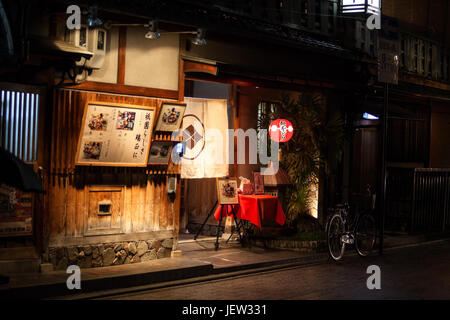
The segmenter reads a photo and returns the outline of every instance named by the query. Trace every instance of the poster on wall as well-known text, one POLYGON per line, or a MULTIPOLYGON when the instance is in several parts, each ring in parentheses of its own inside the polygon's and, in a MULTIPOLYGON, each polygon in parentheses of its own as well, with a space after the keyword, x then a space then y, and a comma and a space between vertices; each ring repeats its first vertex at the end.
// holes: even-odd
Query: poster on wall
POLYGON ((106 102, 88 102, 85 107, 81 131, 78 143, 76 159, 76 165, 117 166, 147 166, 147 163, 154 120, 155 116, 155 108, 151 107, 121 104, 117 104, 106 102))
POLYGON ((32 235, 33 200, 33 194, 23 192, 15 188, 4 185, 0 185, 0 237, 9 236, 21 236, 32 235))

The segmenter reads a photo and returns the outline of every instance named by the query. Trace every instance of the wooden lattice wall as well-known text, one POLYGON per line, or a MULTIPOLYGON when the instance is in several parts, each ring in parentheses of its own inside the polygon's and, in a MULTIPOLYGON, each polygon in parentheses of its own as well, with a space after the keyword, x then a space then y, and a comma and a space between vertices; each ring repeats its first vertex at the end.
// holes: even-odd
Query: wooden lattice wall
POLYGON ((46 143, 50 143, 50 163, 47 171, 48 185, 48 207, 46 219, 48 220, 46 234, 51 245, 60 245, 67 242, 82 243, 86 242, 87 219, 89 207, 90 189, 98 187, 122 187, 123 192, 120 213, 121 224, 119 233, 104 231, 102 235, 112 241, 119 241, 127 235, 138 233, 142 236, 149 232, 149 238, 158 236, 158 233, 165 232, 166 235, 178 226, 178 220, 180 201, 179 187, 174 202, 170 201, 166 191, 167 176, 177 176, 178 168, 172 165, 141 168, 99 167, 76 167, 74 163, 84 107, 87 101, 97 101, 152 106, 157 108, 157 117, 163 101, 159 99, 139 97, 62 89, 58 89, 54 91, 52 114, 46 114, 47 121, 51 118, 51 137, 46 143))

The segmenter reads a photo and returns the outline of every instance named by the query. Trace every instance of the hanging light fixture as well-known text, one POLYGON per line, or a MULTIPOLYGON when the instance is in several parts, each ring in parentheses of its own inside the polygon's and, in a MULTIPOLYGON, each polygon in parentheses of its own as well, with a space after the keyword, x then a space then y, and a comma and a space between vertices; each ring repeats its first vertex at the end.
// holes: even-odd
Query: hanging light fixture
POLYGON ((341 8, 341 12, 345 14, 350 13, 348 14, 357 13, 362 13, 371 15, 376 14, 380 14, 381 10, 382 0, 340 0, 341 8))
POLYGON ((146 25, 149 29, 150 30, 146 33, 145 38, 153 40, 159 39, 160 38, 160 34, 158 31, 158 21, 156 20, 151 20, 148 25, 146 25))
POLYGON ((99 26, 103 24, 102 20, 98 18, 98 7, 96 6, 90 6, 87 11, 87 25, 90 27, 95 27, 99 26))
POLYGON ((197 35, 195 39, 192 40, 192 43, 199 46, 206 45, 207 42, 206 42, 205 38, 206 30, 202 28, 199 28, 197 31, 197 35))

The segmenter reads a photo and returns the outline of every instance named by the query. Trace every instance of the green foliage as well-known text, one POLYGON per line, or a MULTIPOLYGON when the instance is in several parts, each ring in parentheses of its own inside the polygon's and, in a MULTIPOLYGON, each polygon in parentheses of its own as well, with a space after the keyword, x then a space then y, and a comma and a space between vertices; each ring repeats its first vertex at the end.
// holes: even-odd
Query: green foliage
POLYGON ((281 164, 291 178, 293 184, 288 191, 289 197, 287 209, 287 217, 288 223, 293 222, 298 215, 306 214, 310 205, 311 193, 310 186, 318 181, 321 169, 327 174, 331 172, 330 165, 330 159, 341 159, 343 145, 345 138, 344 123, 339 112, 327 115, 326 101, 324 96, 319 93, 303 93, 295 100, 286 95, 282 95, 281 104, 277 105, 274 110, 267 110, 260 115, 258 122, 259 128, 268 128, 272 120, 281 118, 289 120, 293 124, 294 130, 293 137, 289 142, 281 144, 282 159, 281 164))
POLYGON ((298 214, 302 213, 306 213, 310 207, 311 203, 311 193, 309 185, 306 181, 299 181, 291 187, 289 191, 290 193, 290 197, 287 205, 288 217, 288 223, 292 222, 298 214))

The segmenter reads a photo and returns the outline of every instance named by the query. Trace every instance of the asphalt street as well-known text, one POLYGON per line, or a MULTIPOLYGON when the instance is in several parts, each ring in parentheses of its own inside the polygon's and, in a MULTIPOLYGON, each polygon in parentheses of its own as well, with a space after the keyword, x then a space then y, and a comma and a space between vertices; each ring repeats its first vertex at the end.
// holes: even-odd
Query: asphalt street
POLYGON ((297 300, 309 299, 313 300, 328 299, 450 299, 450 242, 435 242, 422 245, 386 250, 383 256, 375 254, 366 258, 362 258, 352 255, 354 251, 350 249, 342 261, 337 263, 330 261, 318 264, 278 270, 212 281, 119 295, 106 299, 142 300, 297 300), (366 269, 372 265, 380 266, 381 276, 381 289, 368 290, 367 285, 367 280, 369 276, 366 269))

